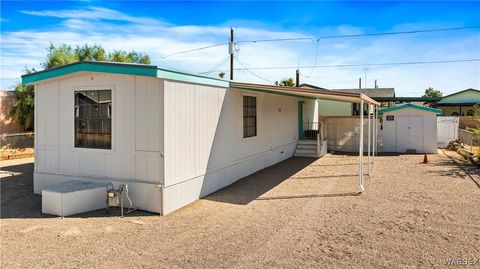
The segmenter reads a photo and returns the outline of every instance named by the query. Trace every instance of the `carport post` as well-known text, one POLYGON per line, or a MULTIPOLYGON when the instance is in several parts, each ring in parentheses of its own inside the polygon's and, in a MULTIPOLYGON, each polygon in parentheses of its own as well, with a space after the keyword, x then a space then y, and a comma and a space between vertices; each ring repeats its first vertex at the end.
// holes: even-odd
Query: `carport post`
POLYGON ((363 96, 361 93, 360 97, 361 97, 359 114, 360 116, 360 123, 359 152, 359 181, 362 193, 363 192, 365 191, 363 181, 363 141, 364 137, 363 130, 364 120, 363 116, 364 108, 364 103, 363 96))
POLYGON ((367 143, 368 147, 367 151, 368 161, 368 175, 370 175, 371 167, 371 143, 371 113, 372 105, 370 104, 368 104, 368 137, 367 135, 368 141, 367 143))
POLYGON ((377 106, 374 106, 373 116, 374 118, 373 123, 374 121, 373 128, 373 145, 372 160, 372 164, 374 164, 374 158, 376 150, 377 144, 377 106))

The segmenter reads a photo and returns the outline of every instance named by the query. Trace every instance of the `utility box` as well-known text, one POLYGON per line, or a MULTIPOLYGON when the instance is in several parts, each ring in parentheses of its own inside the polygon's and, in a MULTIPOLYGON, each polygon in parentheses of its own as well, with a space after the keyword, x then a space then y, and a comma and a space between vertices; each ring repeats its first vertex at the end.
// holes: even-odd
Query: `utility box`
POLYGON ((47 187, 42 190, 42 213, 60 216, 68 216, 99 209, 106 208, 106 183, 92 182, 80 180, 70 180, 55 186, 47 187))

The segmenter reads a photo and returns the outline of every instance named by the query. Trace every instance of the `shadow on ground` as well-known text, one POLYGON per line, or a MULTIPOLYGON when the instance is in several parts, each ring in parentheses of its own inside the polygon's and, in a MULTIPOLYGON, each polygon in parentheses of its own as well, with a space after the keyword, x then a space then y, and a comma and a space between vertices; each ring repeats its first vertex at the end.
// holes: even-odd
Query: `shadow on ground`
MULTIPOLYGON (((1 170, 0 190, 1 194, 0 207, 0 219, 29 218, 55 218, 58 217, 41 213, 41 195, 35 194, 33 192, 33 173, 34 167, 33 163, 29 163, 2 167, 1 170)), ((88 212, 67 217, 77 218, 100 217, 120 216, 120 208, 111 208, 108 215, 105 209, 88 212)), ((158 214, 151 213, 139 210, 135 210, 132 212, 124 215, 125 217, 146 216, 158 216, 158 214)), ((124 212, 128 212, 126 208, 124 212)))
POLYGON ((274 188, 292 176, 313 163, 317 159, 313 158, 294 157, 273 165, 248 176, 202 199, 218 202, 242 205, 248 204, 270 190, 274 188))

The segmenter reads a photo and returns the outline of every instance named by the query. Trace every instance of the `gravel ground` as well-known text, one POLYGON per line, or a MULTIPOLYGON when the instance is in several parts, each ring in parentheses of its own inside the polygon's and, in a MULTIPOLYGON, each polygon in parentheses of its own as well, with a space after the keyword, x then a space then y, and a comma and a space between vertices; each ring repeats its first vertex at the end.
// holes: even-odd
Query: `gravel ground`
MULTIPOLYGON (((437 155, 429 155, 429 164, 421 164, 422 155, 383 156, 376 158, 372 175, 366 177, 366 193, 358 196, 357 157, 345 155, 327 155, 320 159, 293 158, 249 176, 224 189, 164 217, 137 211, 125 218, 106 216, 103 210, 67 218, 51 217, 40 213, 41 201, 40 196, 32 194, 32 160, 15 160, 2 162, 2 169, 13 172, 12 176, 1 174, 1 268, 8 268, 139 268, 265 268, 270 267, 293 268, 305 267, 328 268, 404 268, 408 267, 443 268, 447 259, 467 259, 478 263, 471 268, 480 268, 480 248, 480 190, 463 169, 442 153, 437 155)), ((480 183, 479 170, 469 167, 469 172, 480 183)))

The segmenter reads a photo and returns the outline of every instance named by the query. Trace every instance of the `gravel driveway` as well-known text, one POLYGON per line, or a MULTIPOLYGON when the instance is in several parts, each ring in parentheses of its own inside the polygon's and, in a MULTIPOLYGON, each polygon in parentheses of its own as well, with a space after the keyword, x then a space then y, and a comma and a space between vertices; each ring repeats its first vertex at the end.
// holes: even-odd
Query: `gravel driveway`
MULTIPOLYGON (((358 195, 357 156, 327 154, 322 159, 293 158, 251 175, 224 189, 164 217, 138 211, 124 218, 107 216, 102 210, 67 218, 51 217, 40 213, 41 197, 32 193, 32 162, 19 160, 2 162, 3 170, 11 171, 13 175, 1 174, 1 268, 139 268, 266 268, 270 267, 293 268, 305 267, 326 268, 368 268, 445 267, 448 259, 469 259, 480 267, 480 225, 480 189, 458 165, 442 154, 429 156, 430 162, 422 165, 423 155, 380 156, 376 158, 373 175, 366 177, 366 193, 358 195)), ((469 172, 480 182, 479 171, 470 168, 469 172)))

